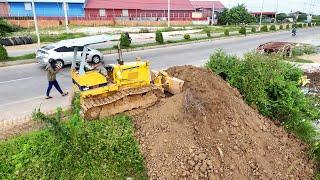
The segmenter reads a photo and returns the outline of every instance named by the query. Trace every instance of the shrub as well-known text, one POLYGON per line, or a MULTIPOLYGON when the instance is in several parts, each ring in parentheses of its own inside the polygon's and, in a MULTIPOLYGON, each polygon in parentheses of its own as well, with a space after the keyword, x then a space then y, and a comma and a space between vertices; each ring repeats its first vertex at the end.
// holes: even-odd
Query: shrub
POLYGON ((185 34, 184 37, 185 40, 190 40, 191 38, 189 34, 185 34))
POLYGON ((256 33, 256 27, 254 25, 251 29, 252 34, 253 33, 256 33))
POLYGON ((141 28, 139 31, 139 33, 149 33, 150 32, 149 29, 145 28, 141 28))
POLYGON ((207 37, 211 37, 211 30, 209 28, 205 28, 202 30, 206 33, 207 37))
POLYGON ((230 34, 229 29, 225 29, 224 34, 225 36, 229 36, 230 34))
POLYGON ((312 23, 308 23, 308 27, 312 27, 312 23))
POLYGON ((299 46, 301 47, 297 47, 293 48, 292 53, 293 56, 301 56, 305 54, 312 54, 316 53, 316 48, 312 46, 299 46))
POLYGON ((129 35, 129 33, 122 33, 120 39, 120 46, 125 48, 130 47, 131 43, 131 39, 129 35))
POLYGON ((267 25, 264 25, 262 26, 260 31, 263 32, 268 32, 269 30, 267 25))
POLYGON ((286 29, 290 29, 290 25, 288 23, 286 26, 286 29))
POLYGON ((280 31, 281 30, 285 29, 284 28, 282 24, 279 26, 280 31))
POLYGON ((239 89, 245 100, 249 105, 258 109, 260 113, 280 122, 285 125, 285 127, 294 132, 303 140, 307 142, 312 142, 316 134, 314 127, 312 125, 312 121, 319 119, 320 115, 318 110, 314 105, 311 100, 304 95, 300 89, 300 79, 303 74, 302 70, 299 69, 288 63, 281 61, 280 57, 275 57, 254 53, 246 54, 241 60, 234 56, 227 55, 221 52, 216 52, 205 65, 218 74, 224 74, 228 82, 233 86, 239 89))
POLYGON ((270 26, 270 30, 272 31, 276 31, 277 30, 275 25, 274 24, 270 26))
POLYGON ((246 35, 247 31, 246 33, 246 28, 245 27, 241 27, 239 30, 239 33, 245 35, 246 35))
POLYGON ((294 23, 296 24, 292 24, 292 28, 298 28, 298 24, 294 23))
POLYGON ((6 50, 0 43, 0 61, 7 60, 8 59, 8 55, 6 50))
POLYGON ((303 25, 304 28, 308 26, 307 25, 305 22, 303 25))
POLYGON ((156 31, 155 35, 156 35, 155 39, 156 37, 156 42, 161 43, 159 44, 163 44, 164 43, 164 39, 161 31, 156 31))
POLYGON ((298 28, 302 28, 303 26, 303 24, 299 23, 298 26, 298 28))
POLYGON ((18 28, 13 26, 7 22, 7 21, 0 17, 0 37, 2 37, 9 33, 11 33, 18 30, 18 28))

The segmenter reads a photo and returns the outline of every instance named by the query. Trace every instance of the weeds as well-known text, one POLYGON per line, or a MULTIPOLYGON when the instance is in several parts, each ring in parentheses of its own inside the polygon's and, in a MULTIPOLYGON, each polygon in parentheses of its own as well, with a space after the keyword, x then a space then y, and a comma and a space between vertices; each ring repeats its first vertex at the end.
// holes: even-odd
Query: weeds
POLYGON ((139 150, 138 144, 133 135, 133 130, 132 119, 126 116, 118 116, 99 121, 85 122, 79 114, 80 109, 79 102, 79 98, 75 98, 72 107, 72 113, 70 117, 66 122, 62 122, 61 117, 61 109, 59 109, 54 117, 47 116, 43 114, 38 110, 34 112, 33 116, 35 120, 43 122, 48 125, 47 129, 3 142, 0 143, 0 177, 4 179, 101 179, 101 177, 111 179, 125 179, 130 177, 134 179, 146 179, 145 170, 143 164, 143 158, 139 150))
POLYGON ((307 54, 313 54, 317 52, 315 47, 313 46, 301 46, 293 48, 292 53, 292 54, 294 57, 299 56, 301 56, 307 54))

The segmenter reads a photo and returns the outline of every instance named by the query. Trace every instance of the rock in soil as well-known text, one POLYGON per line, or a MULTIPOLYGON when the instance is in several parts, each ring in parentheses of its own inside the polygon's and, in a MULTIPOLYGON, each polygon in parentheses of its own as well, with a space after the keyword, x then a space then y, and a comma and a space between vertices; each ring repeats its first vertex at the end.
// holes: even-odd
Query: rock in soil
POLYGON ((276 126, 272 121, 262 116, 244 102, 239 92, 209 70, 188 66, 169 68, 168 73, 185 81, 184 92, 166 99, 135 117, 136 136, 141 144, 141 148, 144 155, 149 179, 270 179, 313 179, 315 167, 314 163, 308 158, 308 147, 298 139, 288 133, 281 127, 276 126))

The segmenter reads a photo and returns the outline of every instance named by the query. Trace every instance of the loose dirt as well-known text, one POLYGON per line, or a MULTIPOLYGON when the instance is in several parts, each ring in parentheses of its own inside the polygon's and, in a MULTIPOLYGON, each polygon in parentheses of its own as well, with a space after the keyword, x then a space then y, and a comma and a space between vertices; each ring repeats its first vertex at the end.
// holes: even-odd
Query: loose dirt
POLYGON ((135 116, 136 135, 140 143, 145 159, 149 179, 277 179, 313 179, 315 166, 308 157, 306 145, 292 135, 287 133, 282 127, 278 127, 270 120, 260 115, 257 111, 245 104, 239 92, 209 70, 188 66, 169 68, 168 73, 185 81, 184 92, 180 94, 164 99, 158 104, 135 116))

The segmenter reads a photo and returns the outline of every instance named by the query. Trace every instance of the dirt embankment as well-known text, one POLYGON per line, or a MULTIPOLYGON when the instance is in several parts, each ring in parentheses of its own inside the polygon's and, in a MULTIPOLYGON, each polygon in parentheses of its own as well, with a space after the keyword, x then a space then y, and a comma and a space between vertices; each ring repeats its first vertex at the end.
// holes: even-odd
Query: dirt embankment
POLYGON ((307 146, 299 140, 286 132, 282 127, 278 127, 270 120, 260 115, 245 103, 238 91, 232 88, 223 80, 207 70, 190 66, 170 68, 168 73, 185 81, 185 91, 180 94, 163 100, 155 106, 136 116, 136 135, 140 143, 146 162, 148 174, 151 179, 176 179, 180 178, 189 179, 312 179, 314 174, 314 163, 308 159, 307 146))

